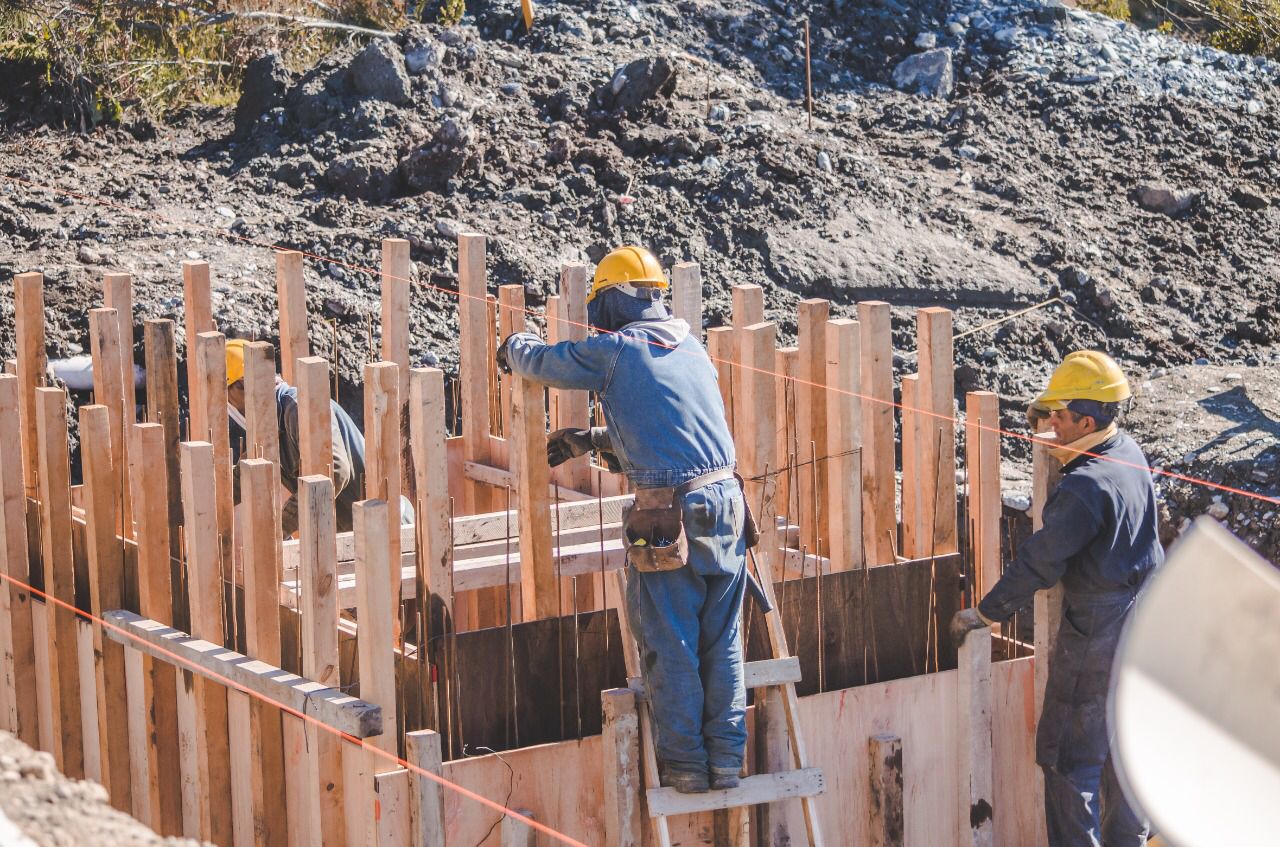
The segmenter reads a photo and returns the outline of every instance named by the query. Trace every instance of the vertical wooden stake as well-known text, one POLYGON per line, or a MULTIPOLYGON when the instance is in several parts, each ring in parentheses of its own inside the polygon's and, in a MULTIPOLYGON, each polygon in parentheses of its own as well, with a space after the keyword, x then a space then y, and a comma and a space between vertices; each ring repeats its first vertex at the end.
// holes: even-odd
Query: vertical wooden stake
POLYGON ((341 750, 343 776, 344 812, 346 823, 345 844, 349 847, 374 847, 377 835, 375 812, 376 799, 374 788, 374 775, 375 757, 358 741, 344 741, 341 750))
MULTIPOLYGON (((116 310, 118 323, 118 332, 122 354, 120 362, 122 383, 124 394, 125 429, 136 421, 136 390, 134 344, 135 340, 132 289, 132 278, 129 274, 110 273, 104 275, 104 307, 116 310)), ((130 439, 126 435, 126 442, 130 439)))
POLYGON ((826 463, 829 470, 825 489, 826 510, 830 517, 830 554, 833 570, 862 568, 865 564, 863 542, 863 458, 862 407, 860 379, 860 324, 850 319, 833 319, 825 326, 826 384, 830 389, 827 399, 827 450, 831 457, 826 463))
POLYGON ((333 445, 332 434, 333 420, 331 407, 329 366, 325 359, 318 357, 304 357, 295 361, 295 375, 298 398, 299 442, 299 476, 322 475, 333 476, 333 445))
POLYGON ((775 496, 778 462, 775 453, 775 380, 772 371, 775 355, 776 327, 771 323, 757 323, 743 328, 741 352, 743 363, 749 368, 742 379, 741 409, 743 413, 739 424, 744 431, 739 440, 739 463, 747 480, 745 493, 755 511, 762 539, 755 551, 756 559, 770 572, 759 575, 766 579, 779 570, 773 567, 773 551, 777 549, 776 515, 778 506, 775 496), (768 478, 758 479, 768 470, 768 478))
POLYGON ((871 847, 905 847, 904 807, 904 783, 902 741, 898 736, 886 734, 872 736, 869 740, 870 766, 870 823, 871 847))
MULTIPOLYGON (((107 406, 110 416, 109 449, 115 490, 121 494, 118 505, 116 533, 122 537, 132 537, 131 512, 128 507, 126 403, 125 389, 121 381, 123 352, 119 332, 119 318, 115 309, 94 309, 89 311, 89 318, 95 402, 107 406)), ((135 594, 126 587, 125 599, 135 594)))
MULTIPOLYGON (((184 322, 188 383, 189 409, 193 411, 203 405, 199 395, 201 384, 198 378, 197 360, 195 354, 196 337, 201 333, 215 330, 212 314, 210 272, 208 263, 201 261, 184 261, 182 265, 184 284, 184 322)), ((101 372, 95 369, 95 376, 101 372)))
POLYGON ((934 555, 955 552, 958 548, 955 473, 955 405, 954 358, 952 338, 952 311, 942 308, 930 307, 918 310, 919 396, 921 407, 932 414, 921 418, 920 454, 922 458, 921 525, 924 532, 923 555, 934 555))
MULTIPOLYGON (((764 321, 763 287, 753 284, 739 284, 732 287, 732 323, 736 338, 734 362, 738 365, 732 369, 733 375, 732 389, 735 403, 745 394, 747 381, 752 378, 751 371, 742 366, 748 361, 744 358, 745 328, 764 321)), ((733 435, 736 442, 741 442, 745 434, 738 429, 751 424, 735 410, 733 435)))
MULTIPOLYGON (((69 466, 65 392, 61 389, 37 388, 35 392, 42 559, 44 564, 45 590, 49 596, 75 607, 77 600, 77 576, 72 553, 69 466)), ((81 716, 75 614, 50 600, 46 604, 48 630, 54 729, 54 755, 61 771, 75 778, 84 778, 84 758, 81 716)))
POLYGON ((639 770, 640 754, 639 721, 634 692, 627 687, 602 692, 603 722, 603 773, 605 846, 610 847, 642 847, 642 812, 640 800, 643 789, 639 770))
MULTIPOLYGON (((410 816, 411 824, 411 847, 444 847, 446 826, 442 784, 411 772, 410 816)), ((406 757, 409 762, 427 772, 439 776, 441 772, 442 756, 440 734, 431 730, 421 730, 406 734, 406 757)))
POLYGON ((401 572, 400 561, 402 549, 400 532, 402 486, 400 401, 399 397, 400 367, 392 362, 369 363, 364 367, 366 458, 365 466, 366 498, 382 500, 389 504, 386 512, 389 571, 387 577, 390 594, 390 609, 394 638, 399 639, 400 633, 401 572))
POLYGON ((144 345, 147 376, 147 420, 163 427, 163 456, 161 465, 150 470, 156 480, 163 474, 163 485, 167 495, 167 517, 170 529, 170 565, 172 593, 176 601, 173 622, 180 630, 187 631, 185 587, 181 557, 180 536, 176 529, 182 526, 183 516, 180 487, 178 444, 180 437, 178 398, 176 343, 173 322, 168 320, 147 320, 144 324, 144 345))
POLYGON ((1000 472, 999 397, 991 392, 979 391, 966 394, 966 436, 968 479, 968 514, 972 529, 972 547, 975 552, 973 603, 977 603, 999 578, 1001 561, 1000 524, 1002 508, 1000 488, 1000 472))
POLYGON ((265 342, 253 342, 244 347, 244 375, 246 434, 246 451, 249 458, 262 459, 272 463, 275 482, 272 488, 273 492, 279 488, 279 429, 275 385, 277 373, 273 347, 265 342))
MULTIPOLYGON (((1035 667, 1035 705, 1037 722, 1042 713, 1049 668, 1061 622, 1063 598, 1063 589, 1060 583, 1052 588, 1036 592, 1033 606, 1035 667)), ((1061 465, 1050 451, 1051 446, 1041 441, 1033 444, 1033 478, 1032 501, 1030 513, 1034 530, 1038 531, 1043 525, 1043 509, 1061 478, 1061 465)))
POLYGON ((35 390, 45 384, 47 367, 44 324, 43 277, 40 273, 22 273, 14 276, 15 319, 18 371, 21 386, 20 405, 22 424, 21 438, 26 496, 32 498, 37 497, 38 475, 35 390))
MULTIPOLYGON (((460 371, 463 448, 465 461, 487 464, 491 461, 490 436, 490 386, 487 377, 489 369, 489 338, 494 332, 489 321, 486 297, 486 277, 485 236, 472 233, 459 234, 459 273, 460 371)), ((494 501, 484 484, 471 482, 465 485, 465 510, 468 515, 490 511, 494 501)))
POLYGON ((922 407, 919 378, 915 373, 901 377, 901 430, 902 474, 901 499, 902 555, 908 558, 917 558, 928 554, 928 547, 922 527, 922 492, 925 488, 922 465, 923 459, 920 443, 922 407))
MULTIPOLYGON (((364 500, 354 506, 357 601, 357 613, 360 624, 358 635, 361 699, 382 706, 384 732, 370 741, 373 746, 393 754, 397 752, 396 721, 397 704, 395 682, 392 599, 389 590, 392 567, 389 555, 388 523, 386 513, 389 504, 381 500, 364 500)), ((373 767, 377 774, 395 768, 380 758, 373 767)))
POLYGON ((992 724, 991 630, 987 626, 967 633, 958 653, 958 719, 960 808, 958 817, 960 825, 956 834, 958 844, 967 847, 991 847, 993 840, 992 724))
POLYGON ((893 561, 897 521, 895 505, 895 460, 891 317, 889 304, 877 300, 859 303, 861 391, 868 399, 861 405, 864 450, 862 454, 864 547, 870 564, 883 564, 893 561))
POLYGON ((729 327, 716 327, 707 330, 707 352, 716 370, 719 390, 724 408, 725 420, 732 434, 733 431, 733 364, 736 360, 734 328, 729 327))
POLYGON ((700 340, 702 336, 703 320, 702 285, 700 266, 693 262, 680 262, 673 265, 671 273, 672 295, 672 313, 675 318, 685 320, 689 325, 694 336, 700 340))
POLYGON ((410 257, 410 244, 406 239, 389 238, 382 241, 381 295, 381 317, 382 325, 381 348, 382 360, 398 365, 398 398, 402 406, 408 399, 409 343, 409 315, 412 265, 410 257))
POLYGON ((806 530, 812 526, 812 514, 804 509, 799 499, 800 488, 807 487, 810 478, 808 466, 796 467, 808 458, 808 446, 801 452, 797 421, 800 405, 798 398, 799 349, 795 347, 781 347, 775 349, 773 372, 775 376, 774 385, 776 432, 774 454, 777 458, 775 486, 777 510, 791 525, 801 521, 805 524, 800 529, 800 542, 804 543, 806 530))
POLYGON ((303 270, 303 255, 296 251, 276 251, 276 277, 281 358, 280 365, 282 378, 291 385, 296 385, 296 360, 310 356, 305 280, 303 270))
POLYGON ((824 459, 831 452, 828 448, 827 405, 833 399, 826 389, 827 377, 826 325, 830 312, 830 302, 823 299, 807 299, 800 302, 798 308, 798 345, 800 353, 798 361, 796 390, 799 455, 806 462, 818 457, 816 492, 812 482, 814 475, 812 467, 804 466, 797 480, 800 484, 802 514, 808 522, 808 527, 801 527, 802 545, 811 551, 830 550, 831 526, 828 504, 822 494, 828 490, 828 479, 831 462, 824 459))
MULTIPOLYGON (((23 471, 22 438, 23 426, 20 413, 21 379, 15 375, 3 373, 0 377, 0 571, 26 584, 30 579, 25 487, 23 471)), ((6 659, 7 654, 0 654, 0 672, 9 667, 12 696, 7 717, 9 729, 31 747, 39 743, 36 686, 30 682, 36 678, 36 660, 32 615, 33 601, 28 589, 7 581, 0 590, 9 600, 11 660, 6 659)))
POLYGON ((199 333, 196 342, 196 354, 198 361, 198 379, 202 387, 201 394, 204 404, 201 410, 200 426, 196 426, 197 417, 193 412, 190 432, 192 440, 206 440, 213 446, 214 468, 214 486, 222 577, 225 583, 234 583, 233 560, 233 474, 228 424, 225 346, 225 338, 220 332, 199 333))
MULTIPOLYGON (((567 263, 561 266, 560 286, 561 308, 564 320, 559 330, 558 341, 584 341, 588 338, 586 296, 588 292, 588 279, 586 266, 579 263, 567 263)), ((587 427, 589 423, 589 392, 564 390, 559 392, 557 428, 571 426, 587 427)), ((592 480, 589 457, 582 456, 565 463, 565 484, 571 489, 584 492, 591 490, 592 480)))

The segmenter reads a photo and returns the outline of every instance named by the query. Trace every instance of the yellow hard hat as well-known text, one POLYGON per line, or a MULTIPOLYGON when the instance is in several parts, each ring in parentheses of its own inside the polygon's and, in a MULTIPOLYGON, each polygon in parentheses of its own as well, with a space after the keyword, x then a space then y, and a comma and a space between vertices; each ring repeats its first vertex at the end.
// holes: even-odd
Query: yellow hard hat
POLYGON ((244 349, 249 342, 244 339, 232 339, 225 342, 226 380, 228 387, 243 378, 245 370, 244 357, 244 349))
POLYGON ((1064 409, 1070 400, 1091 400, 1103 403, 1116 403, 1131 397, 1130 384, 1118 364, 1108 355, 1099 351, 1086 350, 1070 353, 1054 371, 1044 392, 1036 399, 1036 403, 1051 410, 1064 409))
POLYGON ((598 263, 593 283, 587 298, 588 304, 604 289, 616 286, 668 288, 668 282, 656 257, 646 249, 636 246, 623 246, 613 250, 598 263))

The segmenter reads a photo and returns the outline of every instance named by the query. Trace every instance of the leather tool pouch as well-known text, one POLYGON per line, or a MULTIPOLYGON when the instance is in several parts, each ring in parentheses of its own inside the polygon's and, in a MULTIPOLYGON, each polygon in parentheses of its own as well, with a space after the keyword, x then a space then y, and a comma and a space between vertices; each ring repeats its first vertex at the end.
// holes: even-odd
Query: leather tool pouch
POLYGON ((627 542, 627 562, 641 572, 661 572, 677 570, 688 562, 688 543, 683 523, 681 503, 674 487, 662 488, 643 488, 636 491, 634 502, 625 513, 623 519, 624 534, 627 542))
POLYGON ((757 546, 760 539, 759 530, 749 503, 746 492, 745 483, 740 474, 734 474, 742 493, 744 509, 743 535, 746 549, 751 549, 757 546))

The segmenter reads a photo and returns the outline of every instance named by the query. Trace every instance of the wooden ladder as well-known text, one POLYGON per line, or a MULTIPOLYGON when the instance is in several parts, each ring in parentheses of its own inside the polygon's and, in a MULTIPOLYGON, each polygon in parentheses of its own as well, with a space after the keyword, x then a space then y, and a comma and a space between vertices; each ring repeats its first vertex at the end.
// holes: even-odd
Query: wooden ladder
MULTIPOLYGON (((772 659, 744 663, 745 686, 754 689, 777 688, 783 705, 794 770, 744 777, 737 788, 685 795, 672 788, 660 786, 659 768, 653 737, 651 710, 641 677, 638 647, 627 623, 625 609, 618 609, 623 638, 623 652, 630 688, 635 694, 637 712, 639 717, 646 805, 657 847, 673 847, 666 818, 671 816, 740 808, 797 798, 801 800, 809 847, 823 847, 815 800, 825 789, 822 769, 810 767, 799 719, 795 683, 802 679, 799 660, 789 654, 781 617, 775 600, 772 580, 766 572, 760 581, 771 609, 764 614, 772 659)), ((623 607, 626 599, 626 571, 621 569, 616 575, 623 607)))

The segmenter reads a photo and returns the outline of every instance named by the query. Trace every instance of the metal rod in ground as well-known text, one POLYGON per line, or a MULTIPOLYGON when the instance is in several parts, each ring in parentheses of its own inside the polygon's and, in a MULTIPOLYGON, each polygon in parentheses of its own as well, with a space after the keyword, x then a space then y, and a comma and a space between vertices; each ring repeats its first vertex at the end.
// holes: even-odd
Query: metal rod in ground
POLYGON ((805 40, 806 76, 806 94, 808 113, 808 129, 812 130, 813 114, 812 73, 810 29, 810 24, 807 19, 804 24, 805 40))
POLYGON ((515 719, 515 682, 514 644, 512 623, 511 546, 510 520, 511 514, 511 487, 507 484, 506 493, 505 520, 506 524, 505 537, 505 583, 507 648, 507 668, 506 683, 508 695, 506 699, 509 710, 509 719, 503 723, 506 734, 506 743, 509 749, 512 738, 512 729, 515 719))
MULTIPOLYGON (((465 749, 461 703, 461 678, 457 658, 457 630, 456 621, 451 620, 449 628, 449 670, 453 677, 451 699, 449 706, 450 729, 449 738, 450 758, 456 758, 458 752, 465 749), (456 725, 457 748, 454 744, 454 735, 455 719, 456 725)), ((455 517, 455 500, 451 497, 449 503, 450 532, 449 553, 450 596, 456 599, 454 529, 455 517)))
POLYGON ((557 597, 558 601, 557 630, 558 672, 560 732, 560 740, 566 740, 565 708, 564 645, 563 633, 564 611, 564 594, 562 568, 562 547, 560 511, 558 507, 560 500, 559 484, 555 483, 554 495, 557 506, 555 510, 555 556, 557 597))

